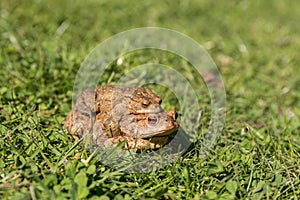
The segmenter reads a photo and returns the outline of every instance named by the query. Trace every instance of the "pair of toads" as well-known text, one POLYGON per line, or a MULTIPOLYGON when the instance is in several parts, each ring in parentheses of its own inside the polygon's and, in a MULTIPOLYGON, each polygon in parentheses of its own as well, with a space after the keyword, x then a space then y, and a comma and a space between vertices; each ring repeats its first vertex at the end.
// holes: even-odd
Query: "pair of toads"
POLYGON ((166 111, 162 109, 161 104, 162 99, 147 88, 139 87, 133 87, 110 85, 97 87, 95 90, 90 89, 84 90, 77 98, 75 106, 67 117, 64 126, 78 141, 80 138, 86 139, 94 146, 99 146, 104 148, 117 146, 121 142, 123 142, 123 149, 134 149, 139 150, 152 149, 156 149, 161 147, 169 142, 179 126, 175 119, 176 112, 173 110, 166 111))

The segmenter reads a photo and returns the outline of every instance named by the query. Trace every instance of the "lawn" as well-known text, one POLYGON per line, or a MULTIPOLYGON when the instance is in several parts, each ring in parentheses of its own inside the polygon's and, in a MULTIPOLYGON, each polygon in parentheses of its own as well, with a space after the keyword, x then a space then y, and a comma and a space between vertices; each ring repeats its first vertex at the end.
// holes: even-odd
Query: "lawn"
MULTIPOLYGON (((0 1, 0 135, 0 199, 203 199, 298 199, 300 195, 300 93, 299 89, 300 39, 300 3, 296 0, 251 1, 245 0, 219 1, 170 0, 164 1, 98 1, 94 0, 80 1, 42 1, 38 0, 26 1, 0 1), (189 152, 163 168, 158 168, 148 173, 125 172, 103 164, 84 147, 66 135, 62 128, 66 117, 72 107, 73 88, 77 73, 86 56, 101 42, 118 33, 138 27, 162 27, 178 31, 189 36, 204 47, 218 67, 226 90, 226 122, 216 143, 211 150, 200 157, 201 136, 207 129, 210 119, 211 101, 201 78, 191 71, 182 69, 189 69, 190 63, 169 52, 160 52, 149 50, 142 50, 125 55, 120 69, 118 61, 112 62, 99 81, 99 85, 116 84, 120 77, 135 66, 150 62, 180 67, 183 71, 182 75, 193 82, 192 86, 199 88, 197 97, 201 110, 201 120, 192 126, 199 127, 198 136, 189 152)), ((163 98, 163 107, 167 109, 179 109, 178 102, 172 93, 159 86, 156 92, 163 98)))

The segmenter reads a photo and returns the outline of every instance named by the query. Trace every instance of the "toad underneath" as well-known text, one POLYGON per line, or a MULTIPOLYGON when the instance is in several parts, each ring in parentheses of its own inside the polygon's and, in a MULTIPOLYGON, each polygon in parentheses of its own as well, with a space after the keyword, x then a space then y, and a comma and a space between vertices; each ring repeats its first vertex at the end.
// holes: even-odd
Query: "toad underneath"
POLYGON ((120 142, 124 142, 123 148, 140 150, 149 149, 157 149, 169 142, 172 134, 175 133, 179 126, 175 119, 176 112, 173 110, 166 111, 161 108, 161 98, 154 94, 149 88, 108 85, 98 87, 94 90, 88 89, 83 91, 78 97, 75 106, 66 119, 64 126, 77 140, 89 137, 90 141, 93 145, 100 146, 104 148, 108 147, 117 146, 120 142))

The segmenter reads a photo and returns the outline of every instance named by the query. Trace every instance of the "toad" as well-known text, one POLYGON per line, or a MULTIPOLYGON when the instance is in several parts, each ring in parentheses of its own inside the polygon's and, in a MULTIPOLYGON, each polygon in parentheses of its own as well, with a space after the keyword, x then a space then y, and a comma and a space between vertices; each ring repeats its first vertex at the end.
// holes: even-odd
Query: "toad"
POLYGON ((165 111, 160 107, 161 98, 153 93, 149 88, 107 85, 98 87, 94 90, 87 89, 81 93, 78 97, 74 108, 67 117, 64 128, 74 135, 76 140, 88 136, 92 141, 93 145, 106 147, 111 146, 115 146, 124 141, 123 149, 135 149, 139 150, 148 149, 156 149, 168 143, 172 134, 178 129, 178 125, 175 119, 175 110, 165 111))

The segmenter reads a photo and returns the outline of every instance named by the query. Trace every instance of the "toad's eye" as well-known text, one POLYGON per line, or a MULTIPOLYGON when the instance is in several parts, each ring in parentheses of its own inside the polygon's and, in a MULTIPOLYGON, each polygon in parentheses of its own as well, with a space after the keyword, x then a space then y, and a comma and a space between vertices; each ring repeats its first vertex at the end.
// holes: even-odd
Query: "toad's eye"
POLYGON ((150 125, 154 125, 158 124, 159 120, 159 117, 153 116, 149 116, 147 120, 148 120, 148 124, 150 125))
POLYGON ((147 108, 149 106, 149 102, 148 101, 146 102, 142 102, 142 106, 143 108, 147 108))

